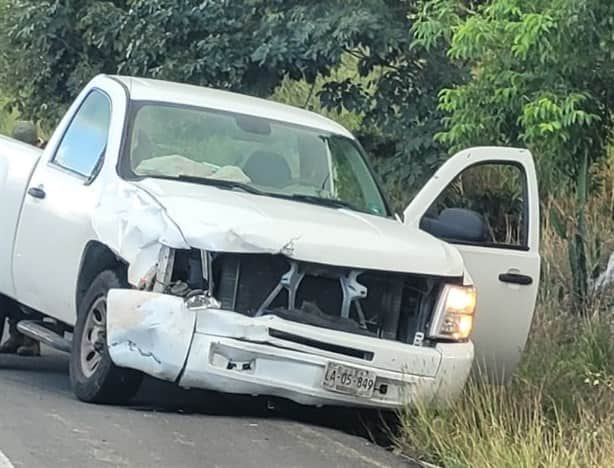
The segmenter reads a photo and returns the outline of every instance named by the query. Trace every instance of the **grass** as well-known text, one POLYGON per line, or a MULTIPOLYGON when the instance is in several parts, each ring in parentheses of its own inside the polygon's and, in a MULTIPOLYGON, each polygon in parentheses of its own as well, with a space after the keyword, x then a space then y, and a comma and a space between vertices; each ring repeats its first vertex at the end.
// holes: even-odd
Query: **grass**
POLYGON ((611 330, 600 315, 578 321, 546 305, 541 305, 531 341, 526 352, 526 359, 509 387, 494 386, 475 380, 468 385, 462 398, 446 407, 419 406, 402 412, 401 434, 397 441, 400 449, 413 457, 448 467, 523 467, 614 466, 614 342, 611 330))
MULTIPOLYGON (((423 405, 405 409, 401 414, 401 429, 396 441, 400 450, 414 458, 446 467, 599 467, 614 466, 614 290, 592 295, 584 314, 571 310, 570 286, 571 281, 567 257, 567 246, 555 233, 548 221, 544 221, 542 232, 542 284, 532 329, 522 362, 508 387, 493 386, 478 380, 471 380, 460 400, 438 407, 423 405)), ((611 160, 601 169, 600 184, 590 202, 587 215, 589 256, 595 272, 604 267, 609 254, 614 252, 614 167, 611 160)), ((572 201, 558 199, 546 202, 544 212, 554 203, 566 213, 574 213, 572 201)))

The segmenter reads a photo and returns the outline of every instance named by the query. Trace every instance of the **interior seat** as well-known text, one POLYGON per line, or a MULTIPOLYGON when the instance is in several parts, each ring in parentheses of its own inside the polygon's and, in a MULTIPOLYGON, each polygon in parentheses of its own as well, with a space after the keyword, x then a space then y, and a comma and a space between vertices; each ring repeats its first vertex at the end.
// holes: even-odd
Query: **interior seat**
POLYGON ((288 185, 291 181, 291 170, 286 160, 280 155, 274 152, 262 151, 254 151, 248 158, 243 167, 243 171, 251 180, 254 184, 259 185, 277 188, 282 188, 288 185))

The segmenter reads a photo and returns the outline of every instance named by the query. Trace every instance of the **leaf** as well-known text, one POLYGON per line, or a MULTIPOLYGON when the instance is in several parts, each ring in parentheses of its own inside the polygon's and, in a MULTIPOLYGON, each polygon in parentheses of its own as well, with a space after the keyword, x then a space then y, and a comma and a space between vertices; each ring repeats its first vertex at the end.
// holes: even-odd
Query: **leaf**
POLYGON ((568 240, 567 228, 565 224, 562 219, 562 215, 560 211, 557 207, 551 207, 549 211, 549 215, 550 223, 554 230, 561 239, 568 240))

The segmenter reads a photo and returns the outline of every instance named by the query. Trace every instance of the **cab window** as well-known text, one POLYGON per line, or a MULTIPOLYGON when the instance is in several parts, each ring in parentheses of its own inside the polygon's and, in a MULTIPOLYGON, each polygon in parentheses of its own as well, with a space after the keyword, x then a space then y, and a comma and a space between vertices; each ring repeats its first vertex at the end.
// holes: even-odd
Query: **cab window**
POLYGON ((526 174, 521 166, 509 163, 495 162, 475 165, 464 170, 440 195, 421 220, 421 227, 432 234, 453 243, 467 243, 494 247, 526 249, 528 240, 526 181, 526 174))
POLYGON ((84 100, 68 127, 63 137, 52 162, 58 166, 85 177, 90 177, 94 172, 106 149, 111 119, 111 104, 109 98, 100 91, 94 90, 84 100))

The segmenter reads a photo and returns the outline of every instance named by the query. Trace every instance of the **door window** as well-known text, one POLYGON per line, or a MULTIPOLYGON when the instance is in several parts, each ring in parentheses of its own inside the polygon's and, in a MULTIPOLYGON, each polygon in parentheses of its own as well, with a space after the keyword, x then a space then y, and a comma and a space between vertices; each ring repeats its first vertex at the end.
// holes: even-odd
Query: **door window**
POLYGON ((528 208, 526 190, 526 175, 522 166, 511 163, 492 162, 473 165, 466 169, 448 185, 431 206, 421 221, 421 228, 432 234, 454 243, 475 244, 485 246, 521 249, 528 248, 528 233, 527 216, 528 208))
POLYGON ((70 124, 64 135, 55 155, 53 162, 61 167, 85 177, 90 177, 94 172, 106 149, 111 117, 111 104, 109 98, 101 92, 93 90, 85 99, 70 124))

